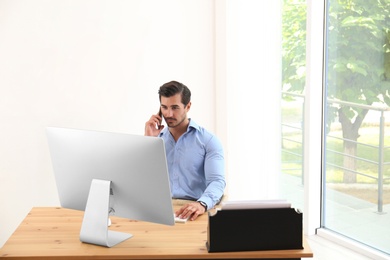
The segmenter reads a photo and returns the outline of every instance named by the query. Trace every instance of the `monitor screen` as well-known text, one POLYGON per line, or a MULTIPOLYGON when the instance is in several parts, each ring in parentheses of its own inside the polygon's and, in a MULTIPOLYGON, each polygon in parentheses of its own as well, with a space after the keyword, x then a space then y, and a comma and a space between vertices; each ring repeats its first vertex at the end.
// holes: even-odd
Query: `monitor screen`
POLYGON ((116 216, 132 219, 170 225, 174 225, 174 219, 164 142, 161 138, 119 133, 114 133, 53 127, 48 127, 46 132, 61 206, 67 208, 85 211, 80 234, 80 239, 84 242, 106 246, 110 247, 130 237, 130 234, 111 239, 120 241, 110 241, 110 236, 116 236, 114 231, 110 231, 107 226, 109 213, 116 216), (101 231, 96 231, 95 225, 103 226, 101 231), (103 233, 103 238, 96 238, 99 232, 103 233), (106 229, 109 241, 105 241, 106 229))

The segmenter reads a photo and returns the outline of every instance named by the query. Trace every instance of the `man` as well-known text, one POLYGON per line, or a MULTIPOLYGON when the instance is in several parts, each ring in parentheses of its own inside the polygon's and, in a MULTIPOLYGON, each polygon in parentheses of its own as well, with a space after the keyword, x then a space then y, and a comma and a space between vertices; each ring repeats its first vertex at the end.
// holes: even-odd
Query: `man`
POLYGON ((213 208, 220 200, 223 194, 225 186, 224 165, 224 158, 222 145, 216 136, 215 136, 186 116, 191 106, 191 92, 185 85, 176 81, 171 81, 161 86, 159 90, 160 110, 158 114, 152 115, 145 125, 145 136, 158 136, 164 139, 169 173, 172 197, 178 199, 192 200, 175 212, 176 216, 186 219, 194 220, 209 209, 213 208), (168 129, 161 124, 163 117, 168 127, 168 129))

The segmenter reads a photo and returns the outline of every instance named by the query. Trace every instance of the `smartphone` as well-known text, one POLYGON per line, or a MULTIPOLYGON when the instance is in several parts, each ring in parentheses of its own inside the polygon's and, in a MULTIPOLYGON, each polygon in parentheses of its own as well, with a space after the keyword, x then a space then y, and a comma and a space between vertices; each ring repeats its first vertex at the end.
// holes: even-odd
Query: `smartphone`
POLYGON ((161 108, 160 106, 158 114, 161 118, 161 119, 159 123, 158 127, 159 129, 162 123, 163 118, 161 108))

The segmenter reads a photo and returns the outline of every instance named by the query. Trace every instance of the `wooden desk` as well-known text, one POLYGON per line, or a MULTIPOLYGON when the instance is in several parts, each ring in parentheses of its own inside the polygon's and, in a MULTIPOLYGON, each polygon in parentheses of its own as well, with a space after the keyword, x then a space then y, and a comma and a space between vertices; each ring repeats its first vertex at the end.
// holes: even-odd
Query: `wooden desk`
POLYGON ((195 221, 189 221, 183 224, 179 223, 173 226, 168 226, 119 218, 111 216, 112 224, 110 229, 133 234, 133 237, 111 248, 87 244, 80 242, 79 235, 83 212, 61 208, 36 207, 32 209, 25 219, 6 243, 0 250, 0 258, 28 259, 104 259, 225 259, 288 258, 299 259, 303 257, 313 257, 313 253, 304 239, 304 250, 247 251, 243 252, 209 253, 206 248, 207 234, 207 214, 203 215, 195 221))

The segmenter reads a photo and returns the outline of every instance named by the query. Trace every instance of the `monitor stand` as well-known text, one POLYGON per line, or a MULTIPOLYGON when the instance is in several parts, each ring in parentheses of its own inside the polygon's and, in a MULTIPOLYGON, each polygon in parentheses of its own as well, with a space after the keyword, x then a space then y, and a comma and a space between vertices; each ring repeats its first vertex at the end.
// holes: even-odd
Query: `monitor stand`
POLYGON ((107 247, 111 247, 133 236, 130 234, 108 230, 109 216, 109 202, 111 181, 104 180, 92 179, 91 185, 85 210, 80 233, 80 240, 83 242, 107 247))

